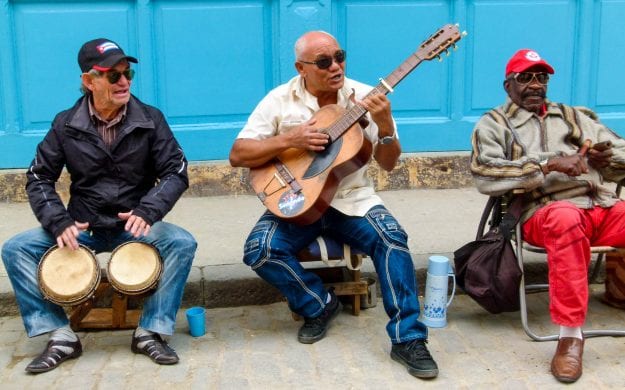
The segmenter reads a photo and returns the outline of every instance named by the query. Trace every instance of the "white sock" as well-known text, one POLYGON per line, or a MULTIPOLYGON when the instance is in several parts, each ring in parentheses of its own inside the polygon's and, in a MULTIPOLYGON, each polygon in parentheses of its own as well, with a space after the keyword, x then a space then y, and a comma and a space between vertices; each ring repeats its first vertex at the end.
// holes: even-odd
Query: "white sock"
MULTIPOLYGON (((134 333, 134 337, 150 336, 154 334, 154 332, 152 332, 141 327, 137 327, 134 333)), ((140 342, 137 344, 138 348, 142 348, 150 341, 148 340, 149 341, 144 341, 140 342)))
MULTIPOLYGON (((50 332, 50 339, 52 340, 61 341, 76 342, 78 339, 77 335, 72 330, 69 325, 67 325, 50 332)), ((70 354, 75 350, 71 347, 63 346, 57 346, 58 349, 67 354, 70 354)))
POLYGON ((326 304, 330 303, 331 300, 331 296, 329 292, 327 295, 326 302, 326 304))
POLYGON ((571 337, 581 339, 583 339, 581 327, 570 327, 560 325, 560 331, 559 338, 567 337, 571 337))

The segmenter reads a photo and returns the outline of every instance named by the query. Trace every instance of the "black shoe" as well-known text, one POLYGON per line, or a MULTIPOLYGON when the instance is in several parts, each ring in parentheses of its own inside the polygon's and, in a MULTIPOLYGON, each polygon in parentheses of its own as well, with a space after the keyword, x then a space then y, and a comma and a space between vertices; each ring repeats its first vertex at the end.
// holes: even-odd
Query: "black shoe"
POLYGON ((27 372, 34 373, 40 373, 49 371, 54 369, 65 360, 79 357, 82 353, 82 347, 79 339, 74 342, 55 340, 50 340, 47 345, 45 350, 28 365, 25 369, 27 372), (70 354, 66 353, 57 347, 68 347, 74 349, 70 354))
POLYGON ((438 366, 430 354, 426 346, 427 340, 413 340, 399 344, 395 344, 392 346, 391 355, 392 359, 402 364, 407 367, 409 373, 414 376, 420 378, 435 378, 438 374, 438 366))
POLYGON ((331 299, 323 311, 318 317, 312 318, 305 318, 303 326, 299 329, 298 336, 298 341, 305 344, 311 344, 323 338, 327 331, 330 321, 338 315, 342 308, 342 306, 331 288, 329 292, 331 299))
POLYGON ((159 334, 153 333, 155 334, 137 337, 133 334, 131 349, 133 353, 148 355, 155 363, 163 365, 169 365, 178 363, 179 358, 173 348, 172 348, 163 340, 159 334), (147 342, 142 348, 138 348, 138 344, 147 341, 147 342))

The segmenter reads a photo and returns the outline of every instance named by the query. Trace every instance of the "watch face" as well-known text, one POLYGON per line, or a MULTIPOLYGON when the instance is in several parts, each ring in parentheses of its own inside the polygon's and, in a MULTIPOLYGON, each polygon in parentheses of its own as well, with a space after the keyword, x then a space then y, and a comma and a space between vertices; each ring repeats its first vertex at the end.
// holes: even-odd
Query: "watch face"
POLYGON ((389 144, 393 142, 394 138, 393 136, 386 136, 382 138, 381 137, 380 142, 382 144, 389 144))

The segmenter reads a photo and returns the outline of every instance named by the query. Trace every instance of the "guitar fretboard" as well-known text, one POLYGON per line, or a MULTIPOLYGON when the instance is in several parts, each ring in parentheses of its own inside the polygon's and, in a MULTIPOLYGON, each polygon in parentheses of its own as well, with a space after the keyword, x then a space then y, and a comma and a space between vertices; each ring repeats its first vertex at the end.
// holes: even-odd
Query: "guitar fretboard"
MULTIPOLYGON (((396 69, 368 93, 365 97, 377 94, 388 94, 390 91, 388 87, 392 89, 423 61, 414 53, 408 58, 396 69)), ((333 142, 340 137, 366 114, 367 110, 357 104, 346 111, 341 118, 328 127, 326 130, 330 137, 330 142, 333 142)))

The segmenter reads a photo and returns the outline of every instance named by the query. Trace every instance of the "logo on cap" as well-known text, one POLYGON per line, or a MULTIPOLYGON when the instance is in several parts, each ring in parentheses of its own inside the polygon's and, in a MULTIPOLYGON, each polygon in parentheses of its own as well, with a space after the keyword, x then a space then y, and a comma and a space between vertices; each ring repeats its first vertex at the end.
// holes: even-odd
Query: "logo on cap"
POLYGON ((96 48, 100 54, 102 54, 108 50, 115 49, 119 49, 119 47, 115 44, 111 42, 105 42, 101 44, 96 46, 96 48))
POLYGON ((527 60, 536 62, 541 60, 541 58, 537 52, 533 51, 528 51, 525 56, 527 60))

